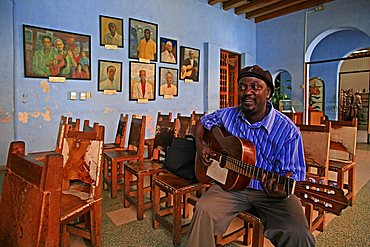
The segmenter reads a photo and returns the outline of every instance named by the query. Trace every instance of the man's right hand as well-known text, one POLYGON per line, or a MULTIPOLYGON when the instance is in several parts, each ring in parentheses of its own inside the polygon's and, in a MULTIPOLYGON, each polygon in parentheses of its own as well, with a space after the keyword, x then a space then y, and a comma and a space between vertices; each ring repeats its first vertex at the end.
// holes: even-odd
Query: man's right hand
POLYGON ((197 154, 200 158, 201 161, 204 166, 208 166, 212 163, 211 158, 212 158, 216 157, 216 153, 206 145, 202 143, 198 144, 197 145, 197 154))

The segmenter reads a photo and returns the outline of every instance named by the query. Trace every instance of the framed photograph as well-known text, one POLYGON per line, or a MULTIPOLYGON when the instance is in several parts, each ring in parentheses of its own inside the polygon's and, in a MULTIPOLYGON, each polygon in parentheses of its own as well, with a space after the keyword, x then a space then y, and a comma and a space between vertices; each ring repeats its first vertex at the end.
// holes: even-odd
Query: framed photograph
POLYGON ((165 63, 176 64, 177 62, 177 41, 175 40, 162 37, 160 39, 160 52, 161 50, 160 57, 160 62, 165 63))
POLYGON ((199 74, 200 54, 200 50, 198 49, 181 46, 180 47, 180 79, 182 80, 186 80, 199 81, 199 74))
POLYGON ((129 101, 135 101, 140 99, 155 100, 156 78, 156 63, 145 63, 130 61, 130 80, 129 84, 130 94, 129 101))
POLYGON ((98 75, 98 91, 111 90, 115 90, 118 92, 122 92, 122 73, 123 69, 122 66, 122 62, 116 61, 98 60, 99 64, 98 75))
POLYGON ((24 57, 24 67, 25 77, 37 78, 60 77, 65 77, 66 79, 91 80, 91 37, 88 35, 74 33, 61 31, 39 27, 23 25, 24 57))
POLYGON ((162 96, 170 95, 171 96, 178 96, 178 69, 169 68, 165 67, 160 67, 159 70, 160 77, 159 90, 159 95, 162 96))
POLYGON ((129 58, 148 59, 153 61, 157 61, 157 52, 158 30, 158 25, 153 23, 143 21, 131 18, 129 20, 129 30, 130 34, 129 43, 129 58))
POLYGON ((118 47, 123 48, 123 36, 124 32, 123 25, 123 19, 112 17, 111 17, 100 15, 100 45, 102 46, 109 45, 113 45, 118 47))

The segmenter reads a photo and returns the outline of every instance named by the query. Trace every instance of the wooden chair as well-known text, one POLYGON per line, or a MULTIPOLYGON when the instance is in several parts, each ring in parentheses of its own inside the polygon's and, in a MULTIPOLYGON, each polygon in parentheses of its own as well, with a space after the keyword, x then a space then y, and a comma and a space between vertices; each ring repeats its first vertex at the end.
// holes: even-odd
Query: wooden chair
MULTIPOLYGON (((306 179, 318 183, 324 184, 328 184, 329 157, 330 137, 330 128, 331 124, 327 121, 326 124, 321 126, 317 125, 297 125, 301 131, 303 143, 307 171, 306 175, 306 179)), ((324 230, 325 226, 326 213, 321 209, 317 209, 317 217, 314 216, 314 208, 312 204, 304 203, 302 202, 305 208, 306 217, 311 231, 317 230, 322 231, 324 230)))
POLYGON ((104 151, 114 149, 124 149, 125 144, 126 136, 128 121, 128 114, 124 115, 121 112, 120 117, 117 129, 114 143, 104 143, 104 151))
POLYGON ((62 174, 63 174, 62 190, 63 190, 61 202, 60 218, 62 246, 69 246, 69 234, 77 235, 90 240, 93 246, 102 246, 102 237, 101 233, 102 221, 102 160, 104 136, 104 126, 95 123, 92 131, 70 131, 64 139, 62 154, 64 158, 62 174))
POLYGON ((166 173, 153 177, 153 228, 158 230, 159 223, 162 225, 172 233, 173 241, 174 246, 179 246, 181 242, 181 236, 189 230, 190 223, 184 224, 181 219, 181 214, 184 218, 188 218, 189 212, 188 213, 189 207, 187 204, 190 193, 209 187, 209 185, 200 183, 193 180, 188 180, 177 176, 171 173, 166 173), (167 204, 165 207, 161 207, 160 194, 160 190, 171 195, 173 199, 172 203, 167 204), (172 222, 165 218, 169 215, 172 215, 172 222))
MULTIPOLYGON (((181 215, 185 219, 189 217, 189 208, 188 199, 191 193, 195 193, 200 190, 208 188, 211 185, 199 183, 197 180, 188 180, 171 173, 164 173, 153 177, 153 226, 155 230, 159 227, 159 223, 171 231, 173 238, 173 245, 178 246, 181 241, 181 235, 189 230, 189 224, 182 224, 181 215), (168 200, 164 207, 160 207, 162 202, 160 196, 160 191, 165 192, 168 196, 168 200), (172 215, 172 222, 167 219, 167 215, 172 215)), ((179 114, 175 121, 175 130, 174 137, 184 137, 188 135, 190 130, 192 127, 192 117, 184 117, 179 114)))
POLYGON ((358 122, 356 117, 351 121, 330 121, 331 125, 330 132, 330 143, 329 166, 329 172, 333 172, 336 173, 336 180, 330 180, 329 183, 336 183, 339 188, 347 190, 346 196, 349 201, 349 205, 353 205, 354 197, 355 171, 356 144, 357 132, 357 128, 358 122), (347 181, 346 183, 345 176, 347 172, 347 181))
POLYGON ((144 197, 145 193, 151 193, 152 182, 153 177, 161 173, 167 172, 163 163, 164 159, 162 155, 163 153, 164 157, 168 146, 170 146, 172 141, 175 125, 175 123, 167 119, 158 122, 156 128, 156 132, 153 144, 153 147, 155 151, 152 160, 145 160, 141 162, 132 162, 124 164, 124 206, 129 207, 132 203, 137 209, 137 219, 139 220, 143 219, 144 210, 152 207, 152 198, 151 194, 148 201, 145 202, 144 197), (144 186, 145 178, 149 178, 149 186, 144 186), (136 181, 132 181, 133 176, 137 177, 136 181), (134 183, 136 186, 136 191, 133 187, 134 183))
POLYGON ((176 128, 175 131, 175 136, 177 137, 181 137, 183 138, 190 135, 191 136, 195 135, 194 134, 196 121, 195 118, 196 117, 192 115, 190 116, 182 116, 179 112, 178 114, 175 121, 179 121, 177 130, 176 128))
MULTIPOLYGON (((159 122, 166 121, 172 121, 172 112, 170 112, 167 114, 163 114, 160 112, 159 111, 157 115, 156 126, 156 130, 157 132, 157 127, 159 122)), ((148 154, 147 158, 152 158, 153 154, 154 138, 148 138, 150 139, 145 139, 144 144, 147 148, 148 146, 148 154)))
POLYGON ((145 137, 146 117, 144 116, 140 117, 133 115, 130 126, 129 138, 127 147, 121 150, 110 150, 104 151, 104 186, 106 190, 110 185, 111 191, 111 197, 116 199, 118 189, 122 189, 124 185, 123 181, 122 181, 124 177, 123 166, 125 162, 137 161, 141 162, 144 158, 144 141, 145 137))
POLYGON ((43 163, 25 155, 25 142, 12 142, 9 147, 8 158, 6 168, 0 205, 0 246, 59 246, 60 216, 60 210, 62 175, 63 159, 62 155, 54 152, 46 155, 43 163))

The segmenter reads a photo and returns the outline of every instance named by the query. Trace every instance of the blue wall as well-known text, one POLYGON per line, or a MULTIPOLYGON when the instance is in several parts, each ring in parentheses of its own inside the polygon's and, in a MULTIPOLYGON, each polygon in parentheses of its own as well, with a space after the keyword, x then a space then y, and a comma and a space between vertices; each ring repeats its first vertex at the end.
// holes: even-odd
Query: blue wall
MULTIPOLYGON (((294 101, 303 103, 304 90, 302 86, 304 82, 304 61, 320 60, 331 58, 337 58, 341 54, 347 54, 356 48, 370 47, 370 42, 366 39, 362 41, 357 41, 358 35, 346 35, 345 39, 334 37, 329 46, 328 44, 325 51, 316 45, 321 42, 326 43, 323 39, 328 36, 340 30, 356 30, 353 32, 361 32, 368 37, 370 36, 370 0, 357 0, 353 1, 341 0, 336 0, 325 4, 325 9, 319 12, 315 12, 311 10, 307 10, 273 19, 257 24, 256 31, 256 38, 257 48, 256 53, 257 63, 264 67, 269 68, 273 74, 278 70, 285 69, 292 75, 292 87, 293 85, 292 98, 294 101), (304 26, 306 14, 307 16, 307 32, 306 47, 304 48, 304 26), (304 58, 305 48, 307 49, 307 59, 304 58), (311 58, 311 53, 315 53, 315 59, 311 58)), ((327 88, 326 93, 331 95, 328 99, 329 103, 326 108, 333 118, 335 102, 336 91, 331 88, 327 88)), ((330 79, 330 84, 336 85, 339 81, 330 79)), ((337 67, 333 66, 330 69, 337 73, 337 67)), ((329 69, 323 67, 322 70, 329 69)))
MULTIPOLYGON (((219 88, 219 52, 221 48, 242 54, 242 65, 248 65, 256 62, 268 69, 275 75, 282 70, 288 71, 292 77, 292 97, 294 101, 303 103, 304 63, 304 22, 307 14, 307 33, 306 46, 309 62, 317 44, 327 36, 339 30, 356 30, 370 36, 370 0, 349 1, 345 0, 338 0, 325 4, 325 10, 320 12, 299 12, 255 24, 242 16, 236 16, 233 11, 223 11, 218 4, 214 6, 208 5, 207 0, 139 0, 135 1, 125 0, 88 1, 78 0, 1 0, 0 5, 0 40, 3 47, 0 58, 0 164, 4 164, 9 142, 15 139, 26 141, 27 151, 49 150, 54 148, 58 124, 61 114, 99 122, 106 126, 106 141, 112 141, 118 119, 119 113, 134 113, 147 115, 149 119, 146 136, 150 137, 154 135, 155 116, 157 111, 190 114, 191 110, 204 111, 211 111, 218 108, 219 88), (128 56, 128 18, 140 19, 158 24, 158 36, 172 38, 178 40, 178 44, 200 49, 201 53, 200 75, 198 83, 189 84, 179 81, 179 97, 168 101, 156 95, 156 101, 145 104, 139 104, 128 100, 129 61, 128 56), (64 83, 46 83, 41 79, 24 78, 22 24, 26 24, 48 28, 92 35, 92 81, 68 80, 64 83), (122 61, 124 65, 123 76, 123 92, 112 96, 97 93, 98 59, 122 61), (99 15, 105 15, 124 19, 124 48, 114 51, 105 49, 99 45, 99 15), (92 98, 85 101, 70 101, 67 97, 69 91, 92 91, 92 98), (48 85, 50 90, 45 90, 48 85)), ((351 35, 341 42, 353 43, 354 39, 351 35)), ((333 50, 337 49, 339 43, 333 43, 333 50)), ((335 53, 328 53, 329 57, 336 58, 335 53)), ((157 62, 157 74, 158 67, 167 65, 157 62)), ((342 50, 343 55, 350 51, 342 50)), ((343 49, 351 49, 347 45, 343 49)))
MULTIPOLYGON (((0 4, 1 32, 0 40, 3 47, 0 58, 0 84, 1 88, 0 129, 1 133, 0 148, 0 164, 4 164, 9 142, 15 139, 26 141, 27 152, 53 149, 56 142, 56 134, 61 114, 102 123, 106 126, 106 141, 112 141, 120 113, 139 114, 147 115, 149 119, 146 136, 153 137, 157 111, 178 113, 188 115, 194 110, 202 112, 208 109, 208 102, 204 95, 209 91, 216 89, 215 94, 219 89, 219 79, 213 75, 219 75, 219 61, 205 61, 219 57, 220 48, 248 55, 250 57, 255 57, 255 24, 241 16, 221 10, 218 5, 210 6, 206 0, 135 0, 110 0, 102 1, 66 0, 62 1, 42 0, 2 0, 0 4), (129 100, 128 90, 129 72, 128 45, 128 18, 140 19, 158 24, 158 36, 176 39, 179 45, 197 48, 201 50, 199 82, 191 84, 179 81, 179 96, 169 101, 159 96, 157 88, 156 100, 143 105, 129 100), (68 80, 64 83, 49 83, 42 79, 24 77, 22 24, 91 35, 92 47, 92 80, 88 81, 68 80), (101 92, 97 93, 98 59, 123 61, 123 92, 116 95, 105 95, 101 92), (103 15, 121 18, 124 20, 124 48, 113 51, 100 46, 99 35, 99 15, 103 15), (85 101, 72 101, 67 99, 69 91, 92 91, 92 98, 85 101), (215 64, 212 68, 207 64, 215 64)), ((158 71, 160 66, 178 67, 157 62, 157 86, 158 84, 158 71)))

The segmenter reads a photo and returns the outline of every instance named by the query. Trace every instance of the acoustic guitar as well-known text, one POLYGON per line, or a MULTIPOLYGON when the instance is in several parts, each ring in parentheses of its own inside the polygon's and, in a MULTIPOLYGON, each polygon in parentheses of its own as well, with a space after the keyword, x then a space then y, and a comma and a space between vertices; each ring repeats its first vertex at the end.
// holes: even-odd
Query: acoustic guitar
POLYGON ((180 78, 183 79, 185 79, 187 77, 191 77, 193 71, 197 69, 197 67, 194 67, 190 64, 186 66, 184 64, 181 69, 181 74, 180 78))
POLYGON ((55 63, 54 63, 49 67, 51 76, 55 76, 59 75, 59 74, 66 66, 65 58, 64 55, 60 54, 58 54, 58 55, 55 59, 55 63))
POLYGON ((205 130, 203 141, 217 154, 211 166, 205 166, 197 154, 196 156, 195 171, 196 176, 199 182, 204 183, 210 183, 214 181, 218 183, 224 190, 241 190, 247 188, 252 178, 261 181, 263 175, 266 174, 266 179, 275 178, 280 188, 286 192, 287 196, 295 195, 305 202, 310 203, 321 208, 325 211, 339 215, 348 205, 348 201, 341 189, 327 185, 305 181, 296 181, 292 178, 288 177, 256 167, 255 162, 256 151, 252 142, 230 135, 223 129, 214 125, 210 131, 205 130), (218 166, 221 170, 226 171, 227 174, 224 180, 216 176, 210 175, 207 171, 213 165, 218 166))

